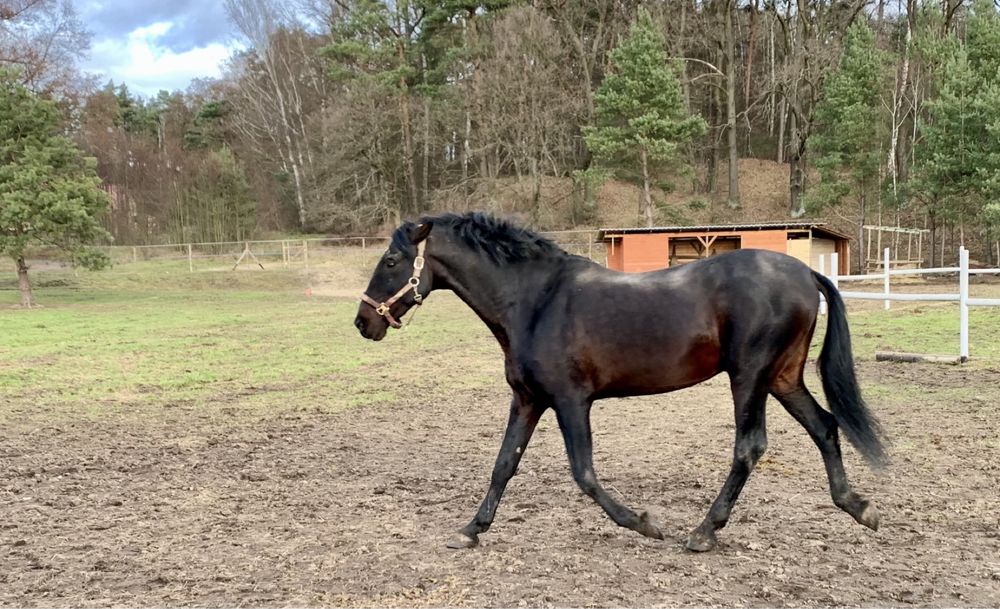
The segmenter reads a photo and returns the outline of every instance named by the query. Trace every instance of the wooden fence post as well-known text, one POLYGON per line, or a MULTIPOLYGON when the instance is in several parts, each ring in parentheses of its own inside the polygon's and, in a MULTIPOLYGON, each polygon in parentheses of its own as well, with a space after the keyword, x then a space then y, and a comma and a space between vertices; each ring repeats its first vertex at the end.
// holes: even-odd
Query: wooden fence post
POLYGON ((890 262, 890 247, 885 247, 883 254, 884 287, 884 293, 887 298, 884 302, 884 310, 890 310, 891 306, 891 302, 888 298, 890 291, 890 276, 889 272, 890 262))
POLYGON ((132 249, 132 253, 133 263, 137 262, 137 247, 133 246, 132 249))
POLYGON ((192 244, 188 243, 187 246, 187 250, 189 266, 189 272, 193 272, 193 257, 192 244))

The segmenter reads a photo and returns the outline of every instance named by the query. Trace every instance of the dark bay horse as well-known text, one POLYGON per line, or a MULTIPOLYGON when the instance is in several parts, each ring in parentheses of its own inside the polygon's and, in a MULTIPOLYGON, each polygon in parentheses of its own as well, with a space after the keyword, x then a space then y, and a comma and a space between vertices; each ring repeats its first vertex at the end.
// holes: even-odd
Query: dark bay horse
POLYGON ((834 503, 863 525, 876 530, 880 519, 875 506, 852 490, 845 473, 838 437, 838 428, 870 463, 877 466, 887 461, 880 426, 863 401, 856 380, 843 301, 830 281, 790 256, 766 251, 740 250, 667 270, 635 274, 620 273, 568 253, 537 234, 483 214, 433 216, 399 226, 374 272, 354 323, 364 337, 378 341, 410 309, 435 289, 451 289, 480 316, 503 348, 507 381, 513 391, 508 423, 486 496, 472 521, 447 544, 453 548, 473 547, 490 527, 506 485, 514 473, 542 413, 552 407, 565 441, 573 477, 584 493, 593 498, 616 524, 661 540, 662 532, 645 513, 637 514, 606 492, 593 470, 590 409, 596 399, 668 392, 694 385, 725 371, 729 376, 735 404, 735 447, 730 473, 703 522, 688 537, 687 548, 705 552, 716 545, 716 531, 726 525, 737 497, 766 447, 765 401, 772 394, 806 430, 822 453, 834 503), (831 413, 820 407, 803 382, 803 372, 817 317, 820 292, 827 298, 830 319, 818 364, 831 413))

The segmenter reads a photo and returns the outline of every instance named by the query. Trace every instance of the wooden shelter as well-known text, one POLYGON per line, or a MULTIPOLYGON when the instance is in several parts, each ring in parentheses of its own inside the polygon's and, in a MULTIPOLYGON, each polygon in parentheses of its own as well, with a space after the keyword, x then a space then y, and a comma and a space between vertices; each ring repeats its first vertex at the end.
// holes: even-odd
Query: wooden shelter
POLYGON ((839 254, 838 274, 849 274, 849 238, 821 223, 807 222, 721 225, 602 229, 597 238, 607 245, 607 267, 627 272, 641 272, 669 267, 737 249, 762 249, 784 253, 800 259, 815 270, 819 270, 819 256, 825 254, 828 261, 831 253, 839 254))

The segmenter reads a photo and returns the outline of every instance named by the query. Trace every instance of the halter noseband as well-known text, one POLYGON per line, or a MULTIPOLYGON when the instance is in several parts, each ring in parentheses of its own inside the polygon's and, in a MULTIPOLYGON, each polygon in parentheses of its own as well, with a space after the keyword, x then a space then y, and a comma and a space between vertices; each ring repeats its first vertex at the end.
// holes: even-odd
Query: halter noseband
POLYGON ((393 328, 401 328, 402 324, 394 318, 390 312, 390 307, 412 289, 414 299, 417 306, 421 305, 423 297, 418 290, 420 283, 420 275, 425 263, 424 253, 426 240, 422 240, 417 247, 417 254, 413 263, 413 274, 402 288, 386 301, 379 303, 365 293, 361 294, 361 301, 373 307, 378 315, 383 316, 393 328))

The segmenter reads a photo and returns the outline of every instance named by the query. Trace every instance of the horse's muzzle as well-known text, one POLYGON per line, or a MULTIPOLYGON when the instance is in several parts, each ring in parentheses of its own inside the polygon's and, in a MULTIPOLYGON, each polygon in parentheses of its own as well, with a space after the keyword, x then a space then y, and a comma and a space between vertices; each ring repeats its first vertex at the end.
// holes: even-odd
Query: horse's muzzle
POLYGON ((354 324, 361 336, 369 340, 378 341, 382 340, 386 335, 388 328, 388 324, 383 321, 381 317, 374 319, 369 319, 360 312, 356 317, 354 324))

